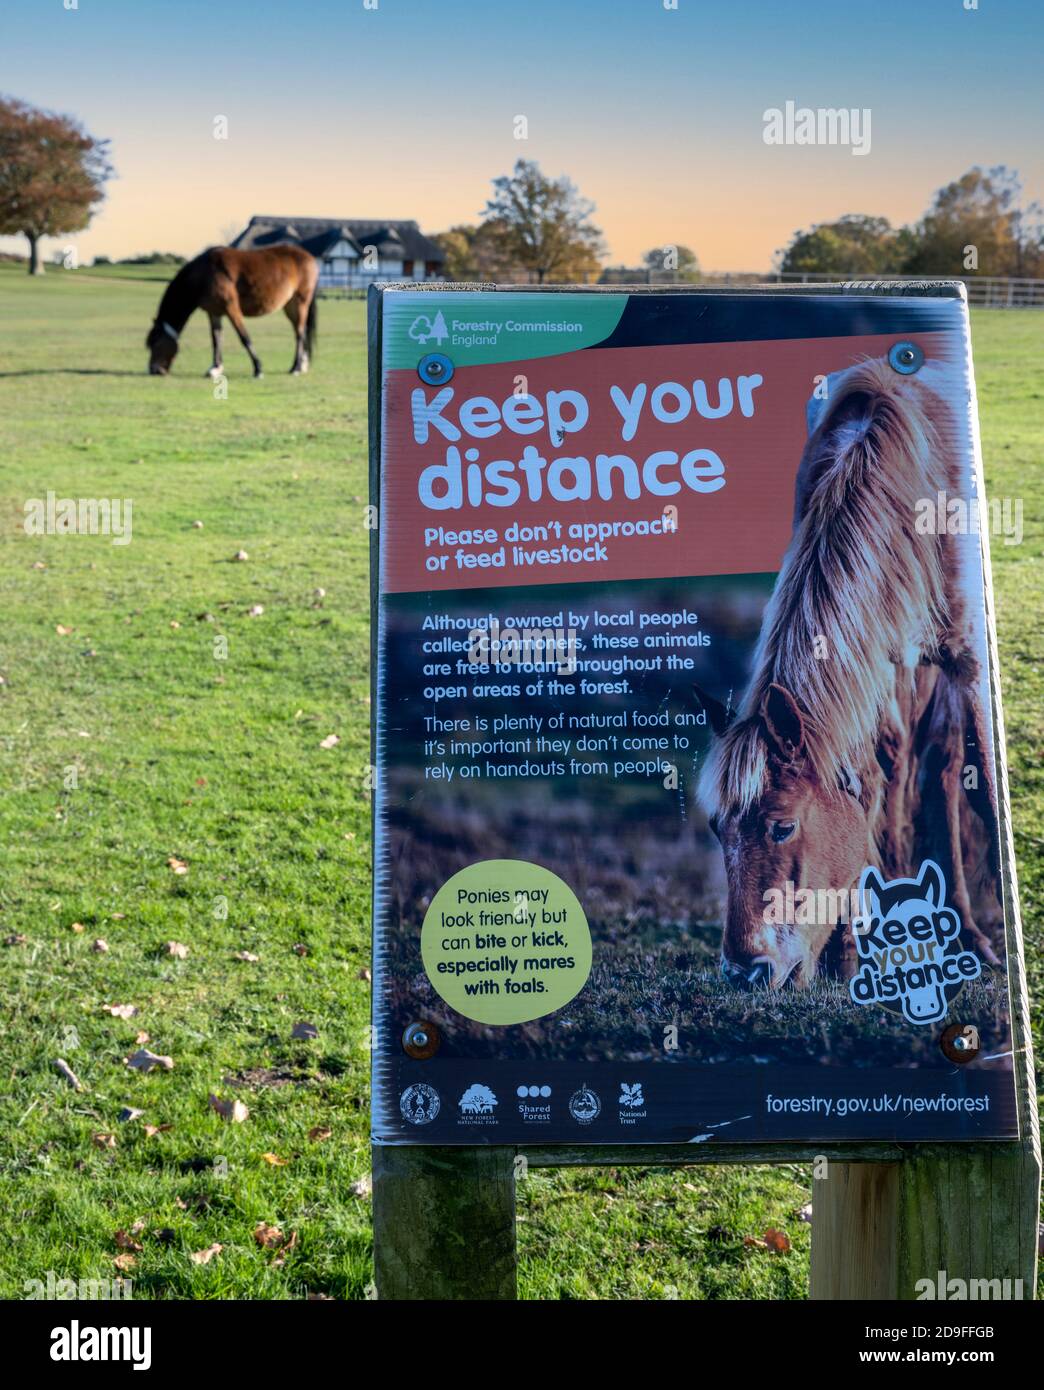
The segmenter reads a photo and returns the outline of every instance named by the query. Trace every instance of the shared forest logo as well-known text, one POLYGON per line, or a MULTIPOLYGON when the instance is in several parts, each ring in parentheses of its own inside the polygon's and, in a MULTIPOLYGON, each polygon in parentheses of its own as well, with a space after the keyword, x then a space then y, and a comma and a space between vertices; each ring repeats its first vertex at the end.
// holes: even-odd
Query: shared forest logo
POLYGON ((945 1016, 949 1004, 966 982, 980 976, 982 963, 977 955, 961 946, 961 920, 955 911, 945 905, 945 879, 935 861, 923 861, 918 878, 883 881, 875 867, 864 868, 858 890, 863 913, 852 926, 861 966, 849 985, 852 1000, 858 1004, 879 1004, 915 1024, 933 1024, 945 1016))

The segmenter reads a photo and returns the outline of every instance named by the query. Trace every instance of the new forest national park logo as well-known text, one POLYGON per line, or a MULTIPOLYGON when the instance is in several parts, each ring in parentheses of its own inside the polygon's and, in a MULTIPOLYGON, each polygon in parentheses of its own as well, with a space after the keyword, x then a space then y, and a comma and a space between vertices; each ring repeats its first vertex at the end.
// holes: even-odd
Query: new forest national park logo
POLYGON ((966 982, 981 974, 981 959, 960 944, 961 920, 956 912, 945 905, 945 879, 935 861, 923 861, 918 878, 884 882, 874 867, 865 868, 860 878, 859 897, 863 915, 855 920, 853 927, 860 968, 850 983, 851 1000, 860 1005, 879 1004, 914 1024, 926 1025, 943 1019, 950 1003, 966 982))

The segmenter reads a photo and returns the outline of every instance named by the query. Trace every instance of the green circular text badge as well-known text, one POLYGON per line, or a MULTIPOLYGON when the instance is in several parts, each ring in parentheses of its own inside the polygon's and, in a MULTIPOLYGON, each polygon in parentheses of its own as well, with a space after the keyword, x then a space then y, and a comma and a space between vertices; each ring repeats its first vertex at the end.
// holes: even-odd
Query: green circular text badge
POLYGON ((583 988, 592 965, 592 944, 586 916, 575 894, 560 877, 538 864, 514 860, 486 860, 460 870, 438 890, 426 913, 421 934, 421 953, 426 974, 441 998, 460 1014, 482 1023, 504 1026, 532 1020, 562 1008, 583 988))

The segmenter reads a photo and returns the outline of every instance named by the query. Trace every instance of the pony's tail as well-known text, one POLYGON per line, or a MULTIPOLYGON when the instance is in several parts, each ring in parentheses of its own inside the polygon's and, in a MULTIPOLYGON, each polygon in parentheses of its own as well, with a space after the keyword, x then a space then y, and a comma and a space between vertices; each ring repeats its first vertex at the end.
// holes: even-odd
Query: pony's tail
POLYGON ((313 292, 308 311, 305 330, 305 348, 309 358, 314 357, 316 348, 318 332, 317 313, 317 302, 318 296, 316 288, 313 292))

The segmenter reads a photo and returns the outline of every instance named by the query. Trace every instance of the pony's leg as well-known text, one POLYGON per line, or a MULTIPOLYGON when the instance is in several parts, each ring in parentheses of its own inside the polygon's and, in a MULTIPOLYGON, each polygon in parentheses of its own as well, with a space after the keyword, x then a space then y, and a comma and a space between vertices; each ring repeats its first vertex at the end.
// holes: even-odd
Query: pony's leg
POLYGON ((228 305, 226 312, 244 348, 247 352, 253 364, 255 379, 261 378, 263 374, 261 362, 254 350, 245 326, 245 323, 237 305, 228 305))
POLYGON ((305 347, 305 334, 308 311, 307 303, 299 293, 295 293, 284 307, 284 311, 294 329, 296 342, 296 347, 294 361, 290 370, 291 374, 305 374, 309 367, 309 359, 305 347))
POLYGON ((221 339, 221 315, 210 315, 210 322, 213 360, 212 365, 205 375, 209 378, 217 378, 222 374, 223 370, 221 339))

